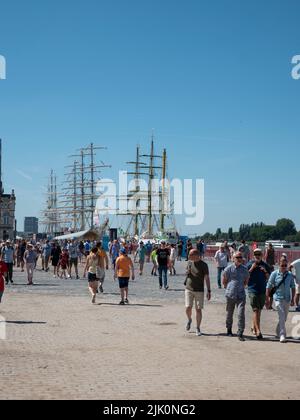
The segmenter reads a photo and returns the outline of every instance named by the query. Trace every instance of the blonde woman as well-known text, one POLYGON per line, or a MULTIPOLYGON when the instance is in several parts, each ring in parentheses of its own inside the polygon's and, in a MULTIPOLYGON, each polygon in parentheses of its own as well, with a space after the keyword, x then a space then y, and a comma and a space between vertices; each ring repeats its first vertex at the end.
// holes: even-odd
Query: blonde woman
POLYGON ((98 288, 97 271, 97 267, 99 263, 98 248, 94 247, 88 257, 84 271, 84 278, 86 278, 86 274, 88 271, 88 279, 89 289, 92 295, 92 304, 96 304, 96 296, 98 288))

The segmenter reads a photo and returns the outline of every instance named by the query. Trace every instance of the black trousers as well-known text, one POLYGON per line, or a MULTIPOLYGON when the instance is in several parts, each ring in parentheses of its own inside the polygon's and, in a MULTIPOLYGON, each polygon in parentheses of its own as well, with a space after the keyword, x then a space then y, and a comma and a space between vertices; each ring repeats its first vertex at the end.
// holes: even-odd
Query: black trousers
POLYGON ((8 283, 9 281, 12 282, 13 276, 13 263, 6 263, 8 270, 7 274, 6 275, 6 282, 8 283))

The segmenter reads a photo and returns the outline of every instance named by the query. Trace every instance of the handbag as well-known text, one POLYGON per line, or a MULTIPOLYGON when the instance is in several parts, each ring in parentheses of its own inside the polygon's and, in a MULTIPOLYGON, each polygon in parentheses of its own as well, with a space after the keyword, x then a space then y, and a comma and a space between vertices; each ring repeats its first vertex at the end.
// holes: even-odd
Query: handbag
POLYGON ((278 285, 271 288, 270 291, 270 297, 272 297, 273 299, 273 297, 277 291, 284 283, 289 273, 288 272, 283 275, 283 278, 278 285))
POLYGON ((185 287, 187 285, 187 281, 191 273, 192 264, 189 260, 187 268, 187 274, 184 284, 185 287))

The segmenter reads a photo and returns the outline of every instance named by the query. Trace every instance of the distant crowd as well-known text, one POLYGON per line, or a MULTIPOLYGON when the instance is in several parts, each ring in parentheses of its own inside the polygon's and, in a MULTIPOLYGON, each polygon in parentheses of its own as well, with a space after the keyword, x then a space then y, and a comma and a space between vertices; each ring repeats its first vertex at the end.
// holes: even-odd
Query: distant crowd
MULTIPOLYGON (((202 311, 204 306, 205 292, 209 301, 212 295, 209 268, 204 260, 207 249, 206 243, 200 239, 195 245, 190 239, 186 242, 170 243, 163 240, 158 243, 113 240, 109 245, 107 253, 100 242, 71 240, 62 242, 48 240, 38 243, 28 242, 24 240, 13 243, 8 240, 0 244, 0 303, 5 285, 13 284, 13 272, 15 266, 27 273, 28 286, 33 286, 34 273, 40 258, 41 262, 41 269, 48 273, 52 267, 54 278, 80 279, 78 267, 80 263, 84 265, 83 278, 87 277, 89 290, 92 296, 92 304, 96 303, 97 294, 102 293, 107 270, 112 266, 114 280, 118 280, 121 298, 120 305, 129 304, 128 292, 130 278, 133 282, 136 276, 134 263, 138 264, 138 271, 140 276, 144 274, 145 263, 152 263, 151 275, 158 277, 159 289, 169 290, 168 275, 176 276, 176 262, 186 259, 187 265, 185 283, 185 301, 187 320, 186 330, 190 331, 192 323, 192 308, 196 306, 196 335, 201 336, 202 311)), ((246 297, 247 292, 253 313, 251 330, 258 340, 262 340, 261 323, 262 310, 276 308, 279 319, 276 333, 281 342, 286 342, 286 322, 290 306, 296 306, 296 311, 300 311, 299 301, 300 295, 300 260, 289 262, 285 254, 276 262, 274 247, 270 244, 266 251, 256 247, 252 250, 254 255, 252 260, 250 246, 243 241, 238 245, 224 242, 214 256, 217 272, 216 282, 219 289, 225 288, 226 304, 226 318, 227 336, 233 336, 232 328, 234 312, 237 308, 238 322, 238 339, 244 341, 246 297)))

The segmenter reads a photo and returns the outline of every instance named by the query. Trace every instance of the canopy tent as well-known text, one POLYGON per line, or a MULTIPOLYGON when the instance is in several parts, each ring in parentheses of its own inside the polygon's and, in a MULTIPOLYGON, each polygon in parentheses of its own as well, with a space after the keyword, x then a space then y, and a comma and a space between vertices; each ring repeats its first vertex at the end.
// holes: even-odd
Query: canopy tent
POLYGON ((88 230, 69 234, 55 237, 54 239, 59 241, 70 240, 78 240, 82 241, 87 240, 93 241, 100 240, 102 233, 98 230, 91 229, 93 230, 88 230))
POLYGON ((100 226, 97 228, 95 227, 91 229, 74 233, 66 234, 68 235, 58 236, 53 239, 60 241, 69 240, 73 240, 86 241, 84 240, 96 241, 101 239, 104 233, 108 226, 109 220, 110 219, 106 219, 104 223, 100 226))

